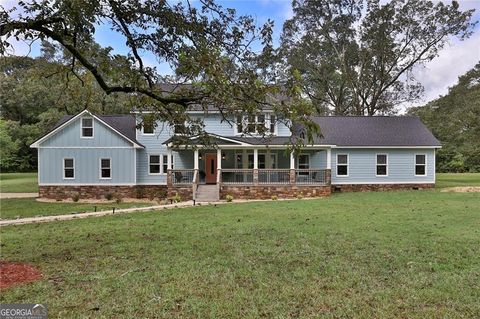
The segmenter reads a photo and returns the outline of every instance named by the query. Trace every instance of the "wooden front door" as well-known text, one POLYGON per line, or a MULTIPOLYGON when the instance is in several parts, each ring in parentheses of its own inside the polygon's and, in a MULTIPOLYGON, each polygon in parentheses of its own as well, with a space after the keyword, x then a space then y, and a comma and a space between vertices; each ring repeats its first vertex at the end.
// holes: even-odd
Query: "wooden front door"
POLYGON ((208 184, 215 184, 217 180, 217 154, 206 154, 205 157, 205 170, 206 174, 205 181, 208 184))

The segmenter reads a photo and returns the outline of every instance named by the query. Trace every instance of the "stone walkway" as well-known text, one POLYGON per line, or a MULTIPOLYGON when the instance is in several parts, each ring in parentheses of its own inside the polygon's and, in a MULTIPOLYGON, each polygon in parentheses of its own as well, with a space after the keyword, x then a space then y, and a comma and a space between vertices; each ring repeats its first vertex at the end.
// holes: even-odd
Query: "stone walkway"
POLYGON ((25 198, 35 198, 39 196, 39 194, 37 193, 0 193, 0 199, 6 199, 25 198))

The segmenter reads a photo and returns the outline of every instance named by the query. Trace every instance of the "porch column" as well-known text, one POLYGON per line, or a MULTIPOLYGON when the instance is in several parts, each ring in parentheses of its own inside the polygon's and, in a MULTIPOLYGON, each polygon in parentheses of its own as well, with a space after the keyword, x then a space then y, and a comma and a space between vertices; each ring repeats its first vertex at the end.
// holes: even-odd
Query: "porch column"
POLYGON ((195 149, 194 152, 194 169, 197 170, 198 170, 199 166, 199 153, 198 149, 195 149))
POLYGON ((296 182, 295 162, 295 156, 294 151, 291 151, 290 154, 290 184, 295 184, 296 182))
POLYGON ((258 149, 254 149, 254 158, 253 177, 253 181, 254 185, 258 185, 258 149))
POLYGON ((169 147, 167 150, 167 171, 172 169, 172 151, 169 147))
POLYGON ((217 181, 221 182, 220 176, 221 177, 222 159, 222 153, 220 148, 218 148, 217 151, 217 181))
POLYGON ((331 169, 331 148, 328 148, 327 151, 327 169, 331 169))

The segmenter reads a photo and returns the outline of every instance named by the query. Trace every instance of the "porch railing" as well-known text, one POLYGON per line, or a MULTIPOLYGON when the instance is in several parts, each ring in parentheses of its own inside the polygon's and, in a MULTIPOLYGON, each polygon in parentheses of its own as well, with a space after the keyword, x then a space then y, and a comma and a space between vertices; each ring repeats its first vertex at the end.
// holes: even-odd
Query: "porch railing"
POLYGON ((258 183, 261 184, 289 184, 290 182, 290 170, 288 169, 259 169, 258 172, 258 183))
POLYGON ((194 182, 194 178, 195 171, 194 169, 173 169, 172 171, 171 169, 172 179, 172 183, 173 185, 186 184, 191 184, 194 182))
POLYGON ((220 171, 220 182, 224 184, 253 184, 253 170, 251 169, 223 169, 223 167, 220 171))
POLYGON ((295 180, 297 184, 326 184, 327 182, 327 171, 323 169, 296 169, 295 172, 295 180))

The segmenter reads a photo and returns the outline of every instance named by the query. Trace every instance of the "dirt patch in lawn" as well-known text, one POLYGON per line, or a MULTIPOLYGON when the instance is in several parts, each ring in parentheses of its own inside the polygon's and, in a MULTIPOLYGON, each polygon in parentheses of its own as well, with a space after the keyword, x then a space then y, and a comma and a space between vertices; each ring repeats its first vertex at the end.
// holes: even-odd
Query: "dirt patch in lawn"
POLYGON ((4 261, 0 261, 0 289, 8 288, 14 286, 32 282, 42 279, 42 274, 39 269, 31 265, 23 263, 16 263, 4 261))
POLYGON ((464 187, 450 187, 442 189, 442 192, 452 192, 469 193, 475 193, 480 192, 480 187, 471 186, 468 186, 464 187))

